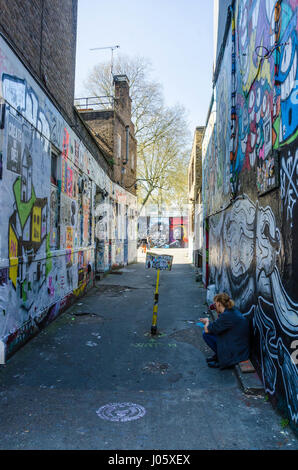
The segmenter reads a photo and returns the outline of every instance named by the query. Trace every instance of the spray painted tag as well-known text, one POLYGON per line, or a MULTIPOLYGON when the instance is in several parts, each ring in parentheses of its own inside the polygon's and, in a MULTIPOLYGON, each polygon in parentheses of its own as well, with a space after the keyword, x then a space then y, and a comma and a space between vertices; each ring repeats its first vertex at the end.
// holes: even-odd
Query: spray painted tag
POLYGON ((146 269, 153 268, 161 270, 168 270, 170 271, 172 269, 173 257, 172 255, 168 255, 158 254, 150 252, 147 252, 146 257, 146 261, 145 265, 146 269))

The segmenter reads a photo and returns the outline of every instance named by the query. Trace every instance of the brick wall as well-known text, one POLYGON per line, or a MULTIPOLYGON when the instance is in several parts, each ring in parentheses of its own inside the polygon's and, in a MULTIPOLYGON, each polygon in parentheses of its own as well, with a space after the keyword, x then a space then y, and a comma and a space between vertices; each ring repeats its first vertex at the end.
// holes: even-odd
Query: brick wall
POLYGON ((126 125, 121 116, 114 110, 109 111, 81 111, 80 116, 92 130, 97 138, 98 143, 102 149, 106 152, 108 160, 113 160, 113 180, 120 185, 124 187, 135 196, 136 192, 134 185, 136 178, 137 144, 134 134, 134 126, 130 121, 129 142, 129 158, 126 164, 122 163, 126 160, 126 125), (120 147, 118 147, 120 139, 121 142, 120 147), (123 169, 126 171, 122 174, 123 169))
POLYGON ((73 106, 76 44, 77 14, 77 0, 0 0, 0 31, 10 42, 23 62, 40 81, 62 110, 71 118, 73 106))
POLYGON ((73 107, 74 99, 75 67, 77 16, 77 0, 0 0, 0 31, 8 41, 24 64, 42 87, 54 104, 73 128, 103 169, 112 177, 111 166, 107 155, 98 146, 94 137, 73 107))
POLYGON ((189 233, 190 237, 194 235, 195 227, 196 205, 201 203, 202 170, 202 144, 205 128, 206 127, 200 126, 195 129, 191 156, 188 169, 188 187, 189 209, 189 233))
POLYGON ((200 190, 202 185, 202 144, 205 128, 206 127, 198 127, 197 126, 195 135, 196 145, 196 161, 195 170, 196 188, 197 194, 200 190))
POLYGON ((102 142, 98 142, 94 133, 85 122, 80 113, 74 109, 73 114, 74 130, 84 143, 90 152, 97 161, 101 167, 108 175, 112 180, 113 176, 113 168, 110 160, 111 156, 110 154, 102 144, 102 142))
POLYGON ((109 110, 84 110, 80 111, 80 116, 93 131, 101 148, 106 152, 109 161, 113 160, 113 180, 133 194, 136 195, 135 183, 136 179, 137 149, 137 142, 134 136, 134 125, 131 120, 131 99, 129 95, 129 83, 127 77, 122 75, 114 77, 115 93, 114 108, 109 110), (126 126, 129 126, 129 155, 127 163, 123 163, 126 161, 126 126))
POLYGON ((129 95, 129 83, 127 77, 121 75, 114 77, 115 93, 115 109, 125 122, 129 122, 131 119, 131 99, 129 95), (121 77, 124 77, 126 78, 121 80, 121 78, 121 77), (118 81, 117 77, 120 77, 118 81))
POLYGON ((205 128, 206 127, 196 127, 193 143, 191 157, 189 165, 188 174, 188 187, 189 197, 195 201, 201 188, 202 180, 202 144, 205 128))
POLYGON ((91 127, 93 131, 101 140, 106 149, 110 153, 110 157, 113 158, 114 140, 114 110, 100 111, 93 111, 81 111, 80 114, 86 123, 91 127))

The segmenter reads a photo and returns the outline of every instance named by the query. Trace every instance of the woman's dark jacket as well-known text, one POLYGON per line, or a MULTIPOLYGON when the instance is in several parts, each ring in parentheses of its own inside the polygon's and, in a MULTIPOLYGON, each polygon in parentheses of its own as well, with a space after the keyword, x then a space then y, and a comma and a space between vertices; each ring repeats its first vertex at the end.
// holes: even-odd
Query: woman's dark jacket
POLYGON ((240 362, 248 360, 250 355, 249 346, 250 339, 249 328, 249 321, 241 314, 239 310, 234 307, 234 308, 226 310, 220 314, 217 320, 208 325, 208 333, 216 335, 217 343, 217 355, 220 369, 234 365, 240 362))

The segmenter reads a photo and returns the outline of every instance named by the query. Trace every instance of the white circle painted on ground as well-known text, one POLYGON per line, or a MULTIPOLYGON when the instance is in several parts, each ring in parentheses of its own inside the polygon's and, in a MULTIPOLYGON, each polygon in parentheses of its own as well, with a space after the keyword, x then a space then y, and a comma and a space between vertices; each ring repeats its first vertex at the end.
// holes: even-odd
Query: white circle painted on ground
POLYGON ((136 420, 144 416, 146 412, 145 408, 140 405, 132 403, 110 403, 99 408, 96 412, 99 417, 105 420, 117 422, 125 422, 129 421, 136 420))

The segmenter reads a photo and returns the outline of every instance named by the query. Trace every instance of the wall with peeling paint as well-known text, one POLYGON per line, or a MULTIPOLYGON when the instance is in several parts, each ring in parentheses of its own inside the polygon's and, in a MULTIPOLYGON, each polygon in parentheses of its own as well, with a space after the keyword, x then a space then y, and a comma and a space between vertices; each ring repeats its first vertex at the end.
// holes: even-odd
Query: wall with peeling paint
POLYGON ((245 1, 233 1, 228 16, 229 27, 220 64, 217 68, 215 76, 213 102, 209 115, 203 143, 203 194, 205 225, 204 281, 206 286, 214 286, 215 292, 224 291, 231 295, 240 309, 251 320, 252 338, 252 360, 257 369, 271 400, 288 418, 293 428, 297 430, 298 418, 298 292, 298 151, 297 147, 298 127, 297 97, 298 93, 297 69, 298 49, 298 2, 291 0, 245 1))
POLYGON ((136 198, 111 181, 80 139, 68 124, 4 40, 0 36, 0 198, 1 202, 0 221, 0 341, 4 344, 6 358, 32 335, 51 321, 77 297, 93 285, 94 274, 135 261, 136 257, 136 198))

